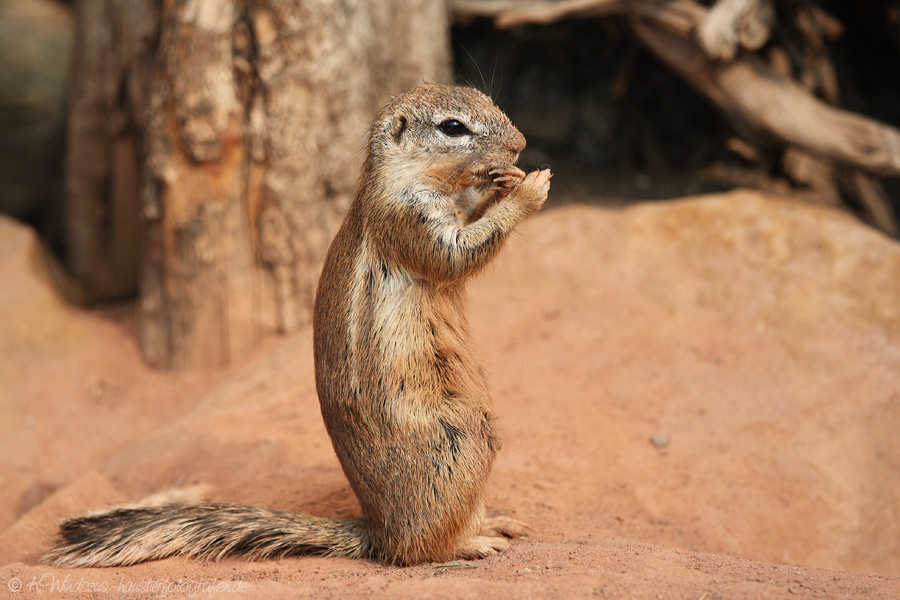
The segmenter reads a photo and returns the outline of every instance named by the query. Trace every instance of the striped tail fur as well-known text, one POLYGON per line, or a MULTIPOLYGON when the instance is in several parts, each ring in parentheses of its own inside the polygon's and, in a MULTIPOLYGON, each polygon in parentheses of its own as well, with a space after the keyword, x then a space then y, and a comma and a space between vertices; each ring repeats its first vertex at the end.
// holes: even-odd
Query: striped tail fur
POLYGON ((339 519, 314 516, 288 511, 233 504, 204 503, 119 508, 67 520, 60 526, 60 534, 55 546, 42 560, 46 564, 70 568, 123 566, 175 556, 181 556, 215 560, 232 556, 241 556, 251 559, 272 559, 305 554, 363 558, 371 555, 371 545, 363 519, 339 519))

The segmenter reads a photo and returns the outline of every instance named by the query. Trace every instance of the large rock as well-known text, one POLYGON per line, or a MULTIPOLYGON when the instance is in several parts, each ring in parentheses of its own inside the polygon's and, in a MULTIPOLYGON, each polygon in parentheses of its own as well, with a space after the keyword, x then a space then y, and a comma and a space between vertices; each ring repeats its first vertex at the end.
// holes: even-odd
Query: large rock
MULTIPOLYGON (((32 229, 0 214, 0 532, 55 491, 122 448, 193 408, 196 396, 213 385, 208 374, 197 373, 168 376, 152 371, 141 362, 134 340, 132 321, 120 307, 89 313, 69 306, 60 289, 72 289, 61 269, 44 248, 32 229)), ((10 548, 0 542, 0 558, 10 548)))
POLYGON ((28 371, 31 366, 52 361, 71 348, 83 334, 81 327, 71 316, 71 312, 54 287, 51 264, 33 231, 0 214, 0 466, 0 529, 9 526, 14 519, 42 499, 52 487, 42 477, 40 464, 43 451, 27 433, 33 424, 27 397, 21 393, 29 376, 33 377, 42 371, 28 371))
POLYGON ((43 350, 66 343, 70 324, 68 308, 55 286, 60 283, 59 270, 45 252, 33 230, 7 217, 0 215, 0 313, 3 317, 0 321, 0 355, 5 359, 1 362, 8 367, 11 361, 17 362, 25 351, 39 348, 43 350))

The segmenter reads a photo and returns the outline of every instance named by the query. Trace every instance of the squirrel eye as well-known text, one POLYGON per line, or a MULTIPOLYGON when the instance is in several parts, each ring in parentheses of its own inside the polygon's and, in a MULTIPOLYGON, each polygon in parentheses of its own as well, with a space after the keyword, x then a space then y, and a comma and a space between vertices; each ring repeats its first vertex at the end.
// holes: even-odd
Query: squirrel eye
POLYGON ((450 137, 459 137, 465 135, 470 135, 471 131, 461 122, 455 119, 447 119, 439 124, 438 128, 439 128, 441 132, 450 137))

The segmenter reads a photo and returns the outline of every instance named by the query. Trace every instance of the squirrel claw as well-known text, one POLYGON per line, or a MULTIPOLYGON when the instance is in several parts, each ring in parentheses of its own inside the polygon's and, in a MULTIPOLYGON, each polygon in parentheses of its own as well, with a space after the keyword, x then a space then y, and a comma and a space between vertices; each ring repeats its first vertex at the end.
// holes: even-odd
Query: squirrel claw
POLYGON ((498 167, 490 170, 489 174, 493 181, 492 191, 505 195, 511 192, 525 177, 525 172, 513 165, 508 167, 498 167))

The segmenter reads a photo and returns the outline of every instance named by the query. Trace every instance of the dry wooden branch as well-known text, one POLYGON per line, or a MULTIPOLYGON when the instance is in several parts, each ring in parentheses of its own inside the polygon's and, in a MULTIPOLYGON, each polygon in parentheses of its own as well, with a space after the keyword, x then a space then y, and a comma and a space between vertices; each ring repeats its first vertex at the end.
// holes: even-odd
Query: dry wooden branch
POLYGON ((798 12, 795 19, 795 23, 798 29, 804 33, 804 35, 811 37, 823 38, 832 41, 836 40, 844 35, 844 26, 838 19, 824 11, 821 7, 813 4, 798 12))
POLYGON ((661 4, 652 0, 537 0, 522 2, 511 0, 451 0, 451 9, 455 20, 467 20, 473 17, 485 17, 492 18, 496 27, 503 29, 529 24, 546 25, 574 16, 596 16, 634 14, 650 18, 668 28, 686 35, 692 31, 706 10, 690 0, 675 0, 661 4))
POLYGON ((708 56, 715 59, 732 60, 740 46, 748 50, 758 50, 768 41, 776 17, 772 0, 718 0, 697 26, 697 39, 708 56))
POLYGON ((760 61, 750 57, 726 63, 711 61, 689 40, 657 27, 645 20, 633 19, 632 26, 642 43, 717 106, 742 133, 759 142, 768 139, 787 143, 883 177, 900 175, 900 130, 871 119, 832 107, 814 97, 796 83, 778 75, 760 61))
POLYGON ((475 18, 494 18, 500 13, 522 6, 523 2, 516 0, 450 0, 449 5, 452 14, 452 18, 455 23, 466 23, 475 18))
POLYGON ((787 147, 782 155, 782 169, 794 183, 806 188, 813 193, 812 199, 817 203, 838 206, 842 205, 842 197, 836 175, 837 168, 833 162, 795 147, 787 147))
POLYGON ((499 0, 451 0, 451 8, 454 20, 466 20, 476 17, 494 18, 495 26, 501 29, 526 24, 547 25, 569 16, 590 14, 594 15, 611 14, 626 11, 633 2, 629 0, 567 0, 553 1, 537 0, 533 1, 499 0))
POLYGON ((843 24, 816 5, 807 5, 793 15, 792 25, 802 41, 800 48, 794 48, 794 52, 798 55, 795 60, 800 70, 799 75, 795 77, 807 90, 833 104, 838 105, 840 97, 840 88, 836 71, 826 45, 826 40, 834 40, 843 35, 843 24))
POLYGON ((845 193, 854 198, 859 205, 859 210, 863 219, 887 233, 896 237, 900 234, 900 228, 890 202, 880 181, 868 174, 856 170, 842 169, 839 178, 845 193))

